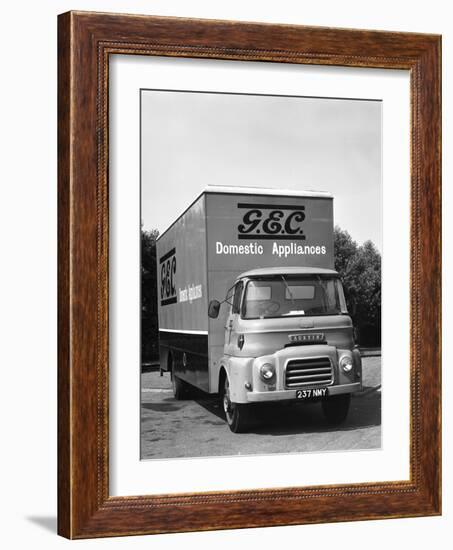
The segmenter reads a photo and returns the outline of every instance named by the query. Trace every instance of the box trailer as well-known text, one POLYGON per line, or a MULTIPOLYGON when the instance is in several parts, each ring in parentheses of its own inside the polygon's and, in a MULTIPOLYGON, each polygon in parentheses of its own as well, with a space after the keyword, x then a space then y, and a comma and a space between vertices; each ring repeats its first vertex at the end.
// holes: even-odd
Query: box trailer
POLYGON ((306 191, 298 192, 233 187, 206 189, 157 239, 159 342, 161 369, 170 371, 175 399, 187 398, 193 386, 211 394, 220 394, 227 423, 233 432, 246 430, 257 403, 296 400, 320 400, 327 419, 334 423, 342 422, 347 416, 351 394, 361 390, 361 357, 354 344, 352 321, 347 310, 341 282, 334 268, 333 219, 333 197, 327 193, 306 191))

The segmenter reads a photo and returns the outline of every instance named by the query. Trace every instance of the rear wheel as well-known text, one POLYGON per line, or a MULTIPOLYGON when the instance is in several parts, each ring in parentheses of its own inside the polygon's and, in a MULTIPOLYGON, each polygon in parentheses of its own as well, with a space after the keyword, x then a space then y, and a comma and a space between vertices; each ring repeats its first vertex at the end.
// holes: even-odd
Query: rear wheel
POLYGON ((172 374, 172 386, 174 398, 177 400, 181 400, 188 399, 190 394, 187 383, 182 380, 173 373, 172 374))
POLYGON ((322 407, 323 413, 327 421, 332 425, 338 425, 344 422, 348 414, 350 406, 351 398, 351 394, 341 394, 337 395, 328 397, 322 401, 322 407))
POLYGON ((174 371, 174 365, 173 356, 169 353, 168 363, 170 372, 171 372, 172 387, 174 398, 177 400, 182 400, 190 398, 190 390, 188 384, 177 376, 174 371))
POLYGON ((225 416, 228 425, 231 431, 235 433, 240 433, 246 431, 249 425, 250 416, 249 405, 244 404, 232 403, 230 396, 230 389, 228 376, 225 376, 224 385, 222 393, 222 403, 225 416))

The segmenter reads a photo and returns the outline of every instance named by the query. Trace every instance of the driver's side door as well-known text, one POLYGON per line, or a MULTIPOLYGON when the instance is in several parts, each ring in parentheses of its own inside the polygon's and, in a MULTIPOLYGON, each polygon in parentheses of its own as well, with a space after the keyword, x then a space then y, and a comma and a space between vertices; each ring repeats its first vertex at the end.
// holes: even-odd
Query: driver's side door
POLYGON ((243 281, 239 281, 233 288, 229 310, 229 313, 226 319, 225 334, 225 353, 229 355, 233 355, 233 350, 237 344, 236 339, 236 329, 240 312, 240 308, 244 284, 243 281))

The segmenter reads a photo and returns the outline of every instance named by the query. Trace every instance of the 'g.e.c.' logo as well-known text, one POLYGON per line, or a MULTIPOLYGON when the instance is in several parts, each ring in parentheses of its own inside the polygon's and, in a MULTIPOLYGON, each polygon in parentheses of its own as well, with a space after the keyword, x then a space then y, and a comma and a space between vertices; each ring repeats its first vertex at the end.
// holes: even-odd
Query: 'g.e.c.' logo
POLYGON ((170 251, 160 258, 160 294, 161 306, 172 304, 177 302, 176 283, 176 269, 177 265, 176 258, 176 251, 174 247, 170 251))
POLYGON ((302 225, 305 219, 305 206, 285 205, 272 205, 239 203, 237 207, 247 209, 242 218, 242 223, 238 225, 238 239, 265 239, 284 240, 288 239, 305 240, 305 236, 302 225))

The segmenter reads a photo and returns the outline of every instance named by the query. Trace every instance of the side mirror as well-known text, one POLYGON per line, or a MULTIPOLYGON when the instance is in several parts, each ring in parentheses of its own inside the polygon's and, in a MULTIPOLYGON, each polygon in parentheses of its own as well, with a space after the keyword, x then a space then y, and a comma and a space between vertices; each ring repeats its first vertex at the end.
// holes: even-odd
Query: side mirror
POLYGON ((211 318, 215 319, 218 317, 220 308, 221 305, 219 301, 215 300, 211 300, 208 307, 208 316, 211 318))

